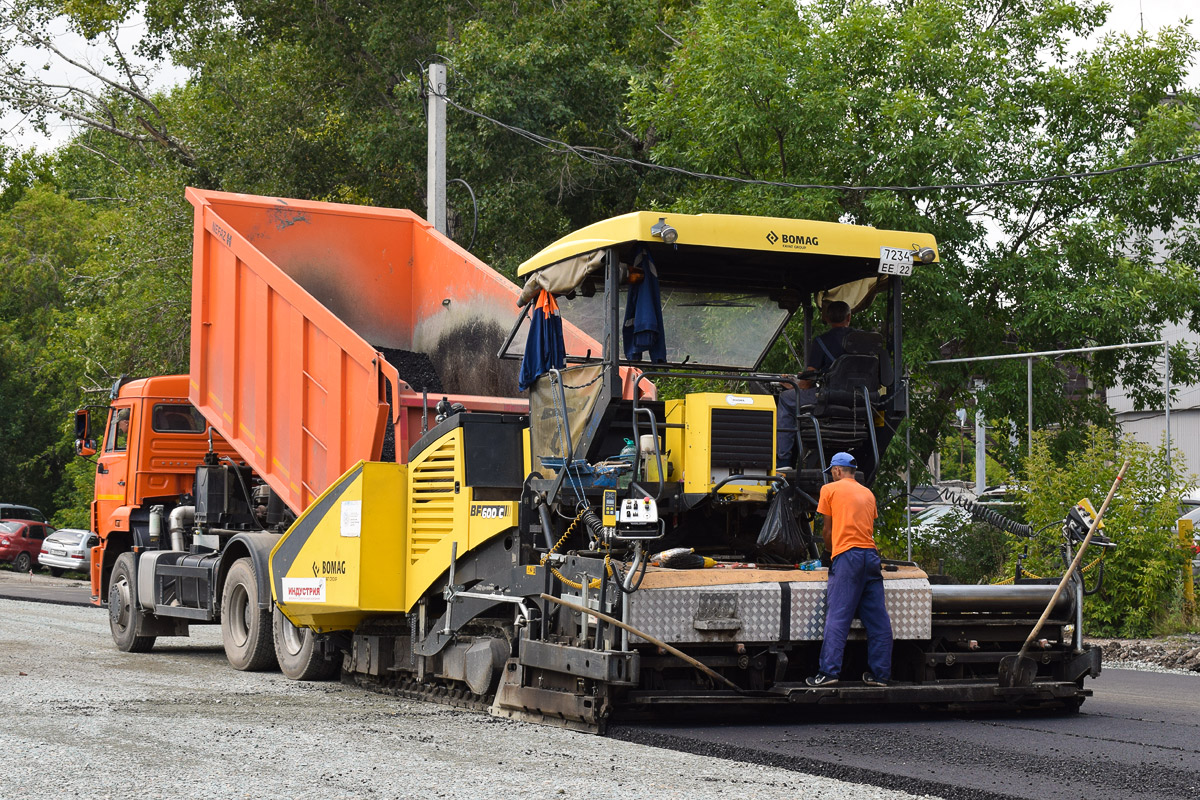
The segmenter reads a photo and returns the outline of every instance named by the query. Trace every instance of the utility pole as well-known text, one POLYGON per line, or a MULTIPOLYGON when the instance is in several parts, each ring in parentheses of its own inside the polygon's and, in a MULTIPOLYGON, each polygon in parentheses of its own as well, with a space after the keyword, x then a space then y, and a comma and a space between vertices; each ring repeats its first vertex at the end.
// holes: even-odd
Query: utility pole
POLYGON ((986 424, 983 409, 978 409, 976 415, 976 449, 975 472, 976 494, 977 498, 983 494, 986 489, 986 424))
POLYGON ((428 67, 428 94, 427 113, 428 135, 427 166, 427 219, 441 234, 447 234, 446 177, 446 114, 447 72, 445 64, 434 64, 428 67))

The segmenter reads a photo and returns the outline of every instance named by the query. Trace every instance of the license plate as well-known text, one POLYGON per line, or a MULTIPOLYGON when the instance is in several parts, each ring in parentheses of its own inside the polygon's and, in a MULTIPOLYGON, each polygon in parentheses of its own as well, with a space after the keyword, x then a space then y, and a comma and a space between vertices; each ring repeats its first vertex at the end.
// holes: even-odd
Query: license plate
POLYGON ((65 555, 65 548, 58 547, 52 546, 48 548, 48 553, 55 555, 65 555))
POLYGON ((911 276, 913 272, 913 259, 912 252, 908 250, 897 248, 881 247, 878 270, 880 274, 903 276, 911 276))

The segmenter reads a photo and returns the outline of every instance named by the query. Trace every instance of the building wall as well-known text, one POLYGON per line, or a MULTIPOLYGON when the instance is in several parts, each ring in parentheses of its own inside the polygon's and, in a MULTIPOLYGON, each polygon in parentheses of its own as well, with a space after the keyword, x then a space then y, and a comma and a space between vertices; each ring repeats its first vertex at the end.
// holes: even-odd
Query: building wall
MULTIPOLYGON (((1182 452, 1189 473, 1200 477, 1200 386, 1173 387, 1173 397, 1170 410, 1170 430, 1173 451, 1182 452)), ((1106 393, 1108 402, 1123 430, 1138 440, 1153 446, 1160 446, 1166 433, 1166 419, 1161 398, 1153 408, 1137 411, 1123 386, 1119 385, 1106 393)), ((1161 337, 1170 342, 1185 341, 1197 343, 1200 337, 1181 325, 1167 325, 1161 337)), ((1163 361, 1161 353, 1156 361, 1160 381, 1162 375, 1163 361)))

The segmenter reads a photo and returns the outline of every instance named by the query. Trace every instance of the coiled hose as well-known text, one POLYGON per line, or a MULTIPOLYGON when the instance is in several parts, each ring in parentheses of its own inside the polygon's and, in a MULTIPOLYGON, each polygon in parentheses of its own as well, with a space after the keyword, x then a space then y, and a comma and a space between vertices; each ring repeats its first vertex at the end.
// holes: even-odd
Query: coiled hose
POLYGON ((974 502, 963 497, 955 497, 951 499, 952 504, 970 513, 972 519, 1019 537, 1032 538, 1034 534, 1032 526, 1015 521, 986 506, 974 502))
MULTIPOLYGON (((592 519, 599 523, 600 521, 588 506, 582 506, 579 513, 561 537, 540 560, 540 565, 547 566, 550 572, 562 583, 576 590, 582 591, 582 583, 569 579, 554 567, 546 565, 549 558, 568 538, 578 523, 582 520, 589 529, 593 528, 592 519)), ((609 555, 605 555, 604 566, 607 575, 611 578, 615 572, 609 555)), ((590 589, 600 588, 601 579, 590 579, 589 584, 590 589)), ((601 523, 600 528, 604 528, 601 523)))

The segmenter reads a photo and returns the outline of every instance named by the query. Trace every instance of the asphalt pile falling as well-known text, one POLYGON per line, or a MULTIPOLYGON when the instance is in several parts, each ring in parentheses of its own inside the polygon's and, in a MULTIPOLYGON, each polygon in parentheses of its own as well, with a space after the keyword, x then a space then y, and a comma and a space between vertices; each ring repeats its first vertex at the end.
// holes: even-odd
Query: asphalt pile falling
POLYGON ((401 380, 407 383, 417 392, 442 393, 444 389, 437 371, 428 355, 421 352, 375 346, 384 356, 386 361, 396 369, 401 380))
MULTIPOLYGON (((401 380, 408 384, 417 392, 426 391, 431 394, 440 394, 444 391, 438 373, 427 354, 419 352, 376 346, 377 350, 384 355, 385 360, 396 369, 401 380)), ((396 457, 394 427, 390 424, 385 427, 380 459, 385 462, 396 462, 396 457)), ((385 383, 385 394, 389 407, 389 420, 394 416, 393 408, 392 387, 390 383, 385 383)), ((431 405, 436 404, 438 398, 432 398, 431 405)))

